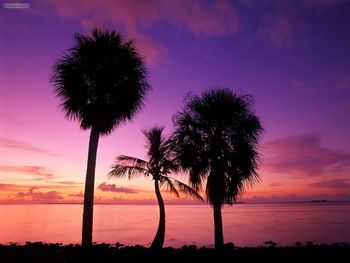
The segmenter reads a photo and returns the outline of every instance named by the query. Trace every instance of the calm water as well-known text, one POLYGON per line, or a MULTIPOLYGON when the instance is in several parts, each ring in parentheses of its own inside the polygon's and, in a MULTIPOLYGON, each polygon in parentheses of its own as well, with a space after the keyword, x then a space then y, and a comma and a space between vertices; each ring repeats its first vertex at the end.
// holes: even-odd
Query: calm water
MULTIPOLYGON (((232 242, 238 246, 255 246, 262 245, 265 241, 272 240, 280 245, 293 245, 296 241, 305 242, 310 241, 317 243, 350 242, 350 203, 298 203, 296 204, 241 204, 223 208, 223 218, 225 242, 232 242)), ((80 243, 81 229, 82 205, 0 205, 0 243, 35 241, 40 241, 54 243, 80 243)), ((96 205, 94 216, 94 242, 116 243, 117 241, 126 245, 140 244, 149 247, 157 228, 158 220, 158 207, 153 205, 96 205)), ((165 246, 178 247, 184 245, 194 244, 198 246, 213 246, 213 228, 212 211, 209 206, 201 205, 166 205, 167 220, 165 246)))

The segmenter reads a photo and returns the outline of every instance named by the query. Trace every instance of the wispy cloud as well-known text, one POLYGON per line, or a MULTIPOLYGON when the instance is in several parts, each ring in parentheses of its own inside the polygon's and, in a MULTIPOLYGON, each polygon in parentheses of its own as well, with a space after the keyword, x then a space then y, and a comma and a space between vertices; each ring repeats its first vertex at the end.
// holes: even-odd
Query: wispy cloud
POLYGON ((98 21, 105 22, 106 19, 110 19, 116 26, 121 26, 130 32, 140 31, 144 28, 153 25, 161 20, 169 22, 175 26, 179 26, 184 28, 195 34, 207 36, 218 35, 224 35, 237 32, 239 29, 239 19, 232 2, 226 0, 210 1, 198 1, 176 0, 170 1, 150 0, 146 1, 132 0, 126 1, 122 0, 108 1, 95 1, 77 0, 75 1, 44 1, 44 5, 53 7, 59 15, 65 18, 78 19, 84 20, 89 17, 93 17, 98 21))
POLYGON ((249 202, 259 203, 270 202, 309 202, 313 200, 318 200, 339 201, 350 201, 350 194, 348 193, 341 193, 337 194, 331 194, 309 195, 305 195, 287 194, 273 195, 269 197, 253 196, 255 197, 247 198, 243 198, 242 201, 249 202))
POLYGON ((35 191, 39 189, 38 187, 30 187, 27 192, 20 192, 17 194, 18 198, 29 197, 30 197, 36 200, 45 201, 53 201, 63 199, 63 197, 59 192, 55 191, 41 192, 35 191))
POLYGON ((303 0, 299 0, 295 2, 297 2, 303 7, 311 9, 318 12, 326 10, 330 8, 333 8, 340 7, 344 4, 348 3, 348 0, 306 0, 308 1, 303 0))
POLYGON ((50 181, 50 183, 55 184, 61 185, 74 186, 81 185, 84 183, 72 181, 50 181))
POLYGON ((309 44, 306 39, 304 32, 305 25, 297 17, 296 12, 292 9, 284 8, 286 9, 278 9, 275 13, 267 15, 263 20, 262 24, 258 30, 258 34, 265 38, 269 43, 278 48, 290 47, 295 45, 308 46, 309 44))
POLYGON ((54 173, 52 170, 45 167, 37 166, 6 166, 0 165, 0 171, 2 172, 11 173, 24 174, 36 176, 40 176, 40 178, 35 179, 37 180, 49 180, 54 178, 54 173))
POLYGON ((29 143, 17 140, 10 139, 6 138, 1 138, 0 136, 0 147, 8 148, 18 150, 35 153, 49 155, 54 156, 58 156, 59 154, 49 150, 41 148, 29 143))
POLYGON ((348 4, 348 0, 304 0, 282 1, 245 0, 241 0, 239 4, 245 8, 260 10, 259 11, 258 19, 260 19, 260 26, 257 30, 257 34, 264 39, 271 45, 277 48, 282 48, 298 46, 304 47, 308 47, 312 45, 312 41, 309 37, 307 30, 309 30, 310 20, 305 18, 315 15, 321 15, 333 8, 342 8, 342 4, 348 4), (265 9, 269 11, 267 12, 261 11, 265 9))
POLYGON ((235 8, 232 3, 233 2, 222 0, 209 2, 203 1, 194 1, 179 0, 173 1, 171 6, 170 2, 159 1, 164 2, 164 6, 161 8, 165 11, 164 15, 164 19, 168 19, 176 26, 183 27, 196 35, 205 37, 212 36, 229 35, 238 32, 240 28, 240 20, 235 8))
POLYGON ((350 184, 347 180, 337 179, 333 179, 335 180, 330 180, 314 183, 308 184, 313 187, 332 189, 339 189, 350 190, 350 184))
POLYGON ((98 186, 98 189, 104 192, 115 192, 131 194, 139 193, 141 191, 132 188, 126 187, 117 187, 116 184, 107 184, 105 181, 98 186))
POLYGON ((232 2, 227 0, 209 1, 193 1, 181 0, 165 1, 157 0, 139 1, 140 0, 91 1, 93 0, 59 1, 50 0, 42 2, 42 8, 53 8, 56 14, 65 19, 80 20, 83 27, 90 28, 95 25, 112 25, 125 31, 143 45, 137 46, 149 62, 153 63, 161 58, 167 50, 160 42, 156 42, 144 32, 151 27, 161 22, 165 22, 172 26, 181 30, 187 31, 197 36, 207 37, 233 34, 240 29, 240 19, 232 2))
POLYGON ((345 90, 350 90, 350 77, 343 77, 345 78, 340 78, 336 80, 336 86, 338 89, 345 90))
POLYGON ((279 183, 272 183, 268 185, 271 187, 278 187, 282 185, 279 183))
POLYGON ((72 194, 69 194, 69 197, 74 197, 83 198, 84 196, 83 192, 81 190, 80 192, 72 194))
POLYGON ((2 189, 9 188, 13 186, 12 184, 6 184, 0 183, 0 189, 2 189))
POLYGON ((320 136, 304 134, 305 135, 300 135, 283 138, 275 140, 266 143, 262 146, 264 157, 264 168, 270 170, 283 173, 291 173, 304 174, 310 176, 317 176, 326 174, 346 171, 350 171, 350 154, 324 147, 321 144, 320 136))

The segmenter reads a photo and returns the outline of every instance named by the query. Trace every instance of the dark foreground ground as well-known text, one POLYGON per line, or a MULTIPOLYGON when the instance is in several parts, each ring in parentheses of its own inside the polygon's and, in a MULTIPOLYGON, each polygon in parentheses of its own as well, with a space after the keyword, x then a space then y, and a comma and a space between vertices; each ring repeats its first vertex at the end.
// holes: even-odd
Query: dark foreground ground
POLYGON ((33 243, 28 242, 22 246, 14 244, 10 245, 0 245, 0 263, 18 262, 25 263, 44 263, 48 262, 52 263, 89 262, 148 262, 152 263, 157 262, 167 263, 214 262, 317 262, 349 262, 350 254, 350 246, 346 243, 339 243, 328 245, 314 245, 310 243, 305 245, 298 244, 292 247, 280 247, 273 243, 268 242, 264 246, 252 248, 235 247, 232 243, 226 245, 220 252, 210 248, 197 248, 194 246, 186 246, 177 249, 171 248, 165 248, 159 251, 153 251, 148 248, 137 246, 124 247, 119 244, 113 246, 106 244, 100 244, 92 246, 88 249, 77 245, 46 244, 41 242, 33 243))

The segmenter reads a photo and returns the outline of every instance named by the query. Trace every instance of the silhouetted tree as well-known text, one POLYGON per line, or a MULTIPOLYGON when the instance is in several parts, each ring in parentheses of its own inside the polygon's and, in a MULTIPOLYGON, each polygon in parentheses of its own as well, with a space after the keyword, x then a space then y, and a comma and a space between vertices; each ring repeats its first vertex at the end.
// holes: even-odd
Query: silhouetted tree
POLYGON ((62 101, 61 106, 65 112, 68 119, 75 119, 79 121, 82 130, 91 129, 88 156, 85 186, 82 234, 82 245, 92 245, 93 216, 94 188, 95 167, 99 135, 108 135, 120 124, 132 118, 142 107, 145 94, 150 88, 146 78, 146 71, 142 57, 137 53, 133 41, 126 41, 121 34, 105 29, 93 29, 90 34, 84 34, 76 33, 73 47, 54 64, 52 80, 55 87, 55 93, 62 101))
POLYGON ((115 164, 109 174, 110 177, 122 178, 126 176, 130 179, 136 176, 151 176, 154 181, 155 192, 159 206, 159 212, 160 212, 158 228, 156 235, 150 247, 154 249, 159 249, 163 247, 165 235, 165 211, 164 202, 159 188, 164 185, 166 186, 167 190, 179 197, 179 191, 188 194, 197 198, 203 200, 201 196, 193 189, 189 186, 174 178, 168 175, 179 170, 179 166, 177 161, 174 156, 172 140, 163 136, 162 135, 163 128, 154 127, 148 131, 143 132, 147 139, 147 155, 149 160, 147 161, 133 157, 122 155, 118 156, 115 164))
POLYGON ((222 248, 224 242, 223 235, 221 209, 223 204, 233 204, 237 197, 247 185, 252 185, 260 179, 257 173, 257 162, 258 154, 256 148, 262 131, 262 127, 259 120, 255 115, 251 107, 251 101, 249 96, 237 94, 228 89, 216 89, 202 93, 201 97, 192 95, 187 101, 182 112, 178 112, 174 117, 175 130, 174 135, 177 155, 184 170, 188 171, 191 185, 197 191, 206 180, 205 190, 207 197, 207 201, 213 206, 215 235, 215 248, 222 248))

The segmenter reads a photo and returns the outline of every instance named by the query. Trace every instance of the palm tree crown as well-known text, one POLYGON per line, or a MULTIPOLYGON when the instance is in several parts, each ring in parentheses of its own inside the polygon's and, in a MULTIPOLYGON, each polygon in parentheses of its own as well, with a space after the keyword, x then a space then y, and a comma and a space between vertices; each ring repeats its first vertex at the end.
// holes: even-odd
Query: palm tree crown
POLYGON ((138 158, 122 155, 118 156, 116 162, 109 173, 109 177, 122 178, 126 176, 130 179, 136 176, 142 175, 145 176, 151 176, 155 183, 155 190, 160 210, 160 215, 158 229, 157 233, 152 243, 151 247, 157 249, 162 248, 164 242, 165 232, 165 213, 164 202, 159 189, 159 186, 165 186, 167 190, 179 197, 179 191, 192 196, 198 199, 203 200, 201 196, 194 189, 178 180, 168 175, 170 174, 179 171, 179 164, 174 154, 174 145, 171 138, 162 137, 163 128, 155 127, 147 131, 143 132, 147 139, 147 155, 149 160, 147 161, 138 158))
POLYGON ((144 97, 150 86, 146 79, 146 71, 143 60, 136 51, 133 41, 128 41, 124 40, 121 34, 114 31, 109 31, 105 29, 95 29, 88 35, 76 33, 74 38, 75 44, 66 55, 62 56, 54 65, 52 81, 55 87, 55 92, 62 100, 61 106, 65 110, 67 119, 76 119, 80 121, 82 129, 87 129, 95 126, 101 135, 108 134, 121 122, 131 119, 137 111, 141 109, 144 97))
POLYGON ((202 198, 194 189, 174 178, 169 176, 169 174, 179 172, 180 167, 175 157, 173 147, 173 142, 171 138, 167 138, 162 136, 163 128, 158 127, 154 127, 148 131, 143 131, 143 132, 147 139, 146 149, 147 147, 147 154, 149 161, 146 161, 135 157, 120 155, 116 158, 116 163, 112 166, 112 170, 108 173, 110 177, 123 178, 126 176, 131 179, 135 176, 152 176, 152 179, 160 182, 161 186, 165 185, 166 189, 178 197, 180 196, 179 191, 190 195, 202 200, 202 198))
POLYGON ((253 113, 251 107, 251 98, 246 95, 242 96, 234 93, 227 89, 218 89, 205 92, 202 97, 194 96, 189 99, 183 111, 176 114, 174 120, 176 128, 175 135, 177 145, 176 149, 183 168, 190 172, 190 182, 196 190, 200 187, 207 177, 206 192, 209 203, 232 204, 243 190, 246 184, 251 185, 259 180, 259 176, 257 172, 257 164, 258 154, 256 149, 262 129, 259 119, 253 113))

